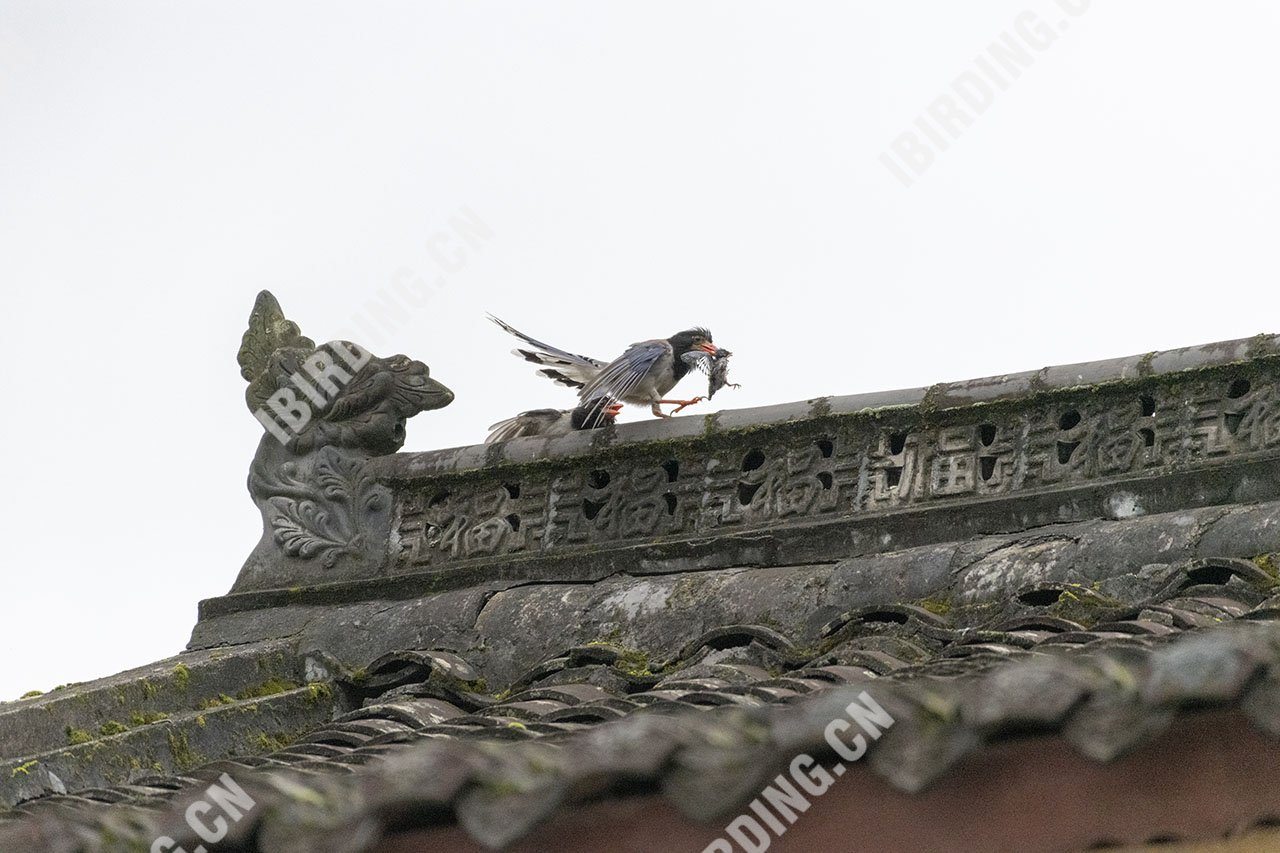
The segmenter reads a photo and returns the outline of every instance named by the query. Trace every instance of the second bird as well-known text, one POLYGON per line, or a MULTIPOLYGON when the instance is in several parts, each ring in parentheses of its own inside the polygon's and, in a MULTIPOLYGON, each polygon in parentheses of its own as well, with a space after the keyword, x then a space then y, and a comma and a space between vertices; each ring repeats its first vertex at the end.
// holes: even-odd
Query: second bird
POLYGON ((485 443, 493 443, 519 437, 541 436, 546 437, 565 435, 574 431, 602 428, 613 423, 622 406, 604 399, 583 403, 573 410, 541 409, 529 410, 490 426, 491 434, 486 438, 485 443))
POLYGON ((670 417, 660 410, 660 404, 677 405, 673 413, 700 401, 701 396, 689 400, 665 399, 681 378, 689 372, 690 366, 683 357, 686 353, 699 352, 713 355, 717 352, 709 330, 699 327, 679 332, 669 338, 643 341, 632 344, 619 356, 609 363, 556 348, 528 336, 490 314, 491 319, 505 330, 530 345, 532 350, 517 348, 513 353, 545 368, 538 372, 560 384, 578 388, 580 400, 589 401, 603 397, 629 404, 648 406, 656 417, 670 417))

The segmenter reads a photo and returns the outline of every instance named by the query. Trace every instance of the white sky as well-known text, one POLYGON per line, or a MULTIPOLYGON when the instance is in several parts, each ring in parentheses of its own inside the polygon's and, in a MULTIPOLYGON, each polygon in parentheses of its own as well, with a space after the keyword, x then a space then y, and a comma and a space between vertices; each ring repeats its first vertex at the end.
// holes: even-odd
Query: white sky
POLYGON ((197 600, 226 592, 261 531, 243 483, 261 428, 245 408, 235 353, 257 290, 268 287, 314 340, 347 336, 383 355, 400 351, 422 360, 458 395, 454 405, 410 422, 408 451, 480 442, 490 423, 525 408, 572 404, 572 394, 534 376, 483 311, 572 350, 612 358, 628 343, 702 323, 733 352, 735 381, 714 403, 734 408, 1003 373, 1276 331, 1279 52, 1275 3, 1101 2, 1073 17, 1051 0, 952 2, 324 2, 4 2, 0 7, 0 272, 9 340, 2 445, 5 449, 2 697, 109 674, 180 651, 195 620, 197 600), (1021 39, 1014 19, 1030 9, 1058 36, 1012 81, 907 189, 879 158, 999 38, 1021 39), (440 269, 427 247, 465 207, 494 233, 452 273, 440 269), (441 284, 425 305, 407 306, 373 336, 357 330, 379 290, 415 277, 441 284))

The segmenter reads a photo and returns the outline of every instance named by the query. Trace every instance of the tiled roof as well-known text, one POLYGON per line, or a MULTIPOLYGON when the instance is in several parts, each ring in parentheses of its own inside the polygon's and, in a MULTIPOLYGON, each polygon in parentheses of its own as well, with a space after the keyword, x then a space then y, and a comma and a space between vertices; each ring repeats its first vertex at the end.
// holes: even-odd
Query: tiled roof
POLYGON ((659 793, 694 820, 724 821, 744 805, 793 754, 828 752, 822 728, 864 690, 895 719, 866 757, 868 768, 896 789, 915 793, 941 778, 961 760, 1003 741, 1032 734, 1062 738, 1088 760, 1107 762, 1153 737, 1177 717, 1207 708, 1236 708, 1269 736, 1280 738, 1280 601, 1274 575, 1251 561, 1211 559, 1144 568, 1097 589, 1068 583, 1029 587, 993 606, 935 613, 921 607, 891 603, 842 614, 824 627, 818 644, 802 649, 784 631, 760 625, 727 625, 702 635, 669 661, 647 660, 608 643, 577 646, 540 663, 498 697, 468 688, 479 676, 467 661, 447 651, 405 650, 386 655, 340 685, 362 707, 315 729, 293 745, 265 756, 217 761, 177 776, 137 778, 132 784, 43 797, 23 803, 0 823, 0 850, 115 850, 104 838, 145 842, 164 833, 191 849, 201 843, 183 819, 184 807, 225 771, 259 804, 215 849, 369 851, 385 833, 457 822, 481 844, 500 845, 520 838, 551 813, 602 794, 659 793))
MULTIPOLYGON (((446 404, 453 396, 404 355, 366 361, 345 395, 284 446, 265 435, 250 467, 249 488, 265 529, 229 595, 203 602, 187 654, 0 709, 0 851, 200 851, 378 853, 418 849, 614 849, 631 826, 629 849, 703 849, 798 754, 850 761, 823 733, 855 700, 877 704, 891 718, 826 796, 771 849, 1067 850, 1156 838, 1212 836, 1280 817, 1280 637, 1280 432, 1276 425, 1280 338, 1260 338, 878 395, 842 397, 475 447, 393 455, 412 413, 446 404), (225 837, 200 837, 190 818, 216 782, 241 791, 225 837)), ((241 351, 253 401, 280 385, 312 347, 264 293, 241 351)))

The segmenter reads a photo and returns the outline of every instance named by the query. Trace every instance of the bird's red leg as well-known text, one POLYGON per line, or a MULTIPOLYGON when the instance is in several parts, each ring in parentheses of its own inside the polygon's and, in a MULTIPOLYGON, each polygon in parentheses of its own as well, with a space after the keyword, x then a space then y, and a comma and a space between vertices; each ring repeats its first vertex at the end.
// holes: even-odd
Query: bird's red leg
POLYGON ((697 403, 703 401, 703 397, 699 396, 689 400, 660 400, 656 402, 660 404, 664 403, 676 405, 678 407, 672 410, 671 415, 677 414, 686 407, 697 403))

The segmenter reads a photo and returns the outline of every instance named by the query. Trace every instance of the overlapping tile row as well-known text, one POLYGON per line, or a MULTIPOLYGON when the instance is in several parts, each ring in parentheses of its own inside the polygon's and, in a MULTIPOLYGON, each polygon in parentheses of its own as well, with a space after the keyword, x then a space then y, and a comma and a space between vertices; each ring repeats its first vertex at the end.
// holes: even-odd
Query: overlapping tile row
POLYGON ((873 744, 868 760, 873 770, 902 791, 920 791, 973 751, 1015 732, 1060 735, 1091 760, 1107 761, 1145 741, 1188 708, 1236 706, 1271 736, 1280 737, 1280 610, 1275 578, 1263 567, 1241 560, 1204 560, 1154 569, 1103 589, 1061 583, 1027 588, 998 605, 941 613, 901 603, 858 609, 830 621, 816 647, 798 648, 784 632, 760 625, 729 625, 707 632, 670 660, 646 660, 642 653, 599 643, 571 648, 531 669, 502 695, 484 693, 481 673, 450 651, 409 650, 388 654, 342 683, 361 707, 271 755, 211 763, 181 776, 140 778, 131 784, 26 801, 0 825, 0 849, 107 850, 166 834, 192 848, 201 842, 183 820, 185 806, 225 771, 263 805, 211 850, 365 851, 389 828, 457 821, 482 843, 501 844, 519 837, 555 809, 610 789, 665 791, 693 819, 720 820, 793 753, 825 750, 822 727, 864 689, 895 717, 895 725, 873 744), (761 777, 717 779, 715 767, 756 767, 761 777))
POLYGON ((744 435, 711 431, 700 437, 602 447, 592 455, 551 459, 536 465, 495 464, 435 477, 406 477, 395 487, 395 570, 416 571, 475 559, 552 553, 576 546, 597 547, 745 531, 787 523, 858 517, 890 510, 931 506, 967 498, 992 498, 1128 478, 1274 454, 1280 446, 1280 415, 1275 358, 1263 358, 1237 365, 1045 393, 993 404, 940 409, 928 402, 876 411, 820 415, 796 422, 760 425, 744 435))

